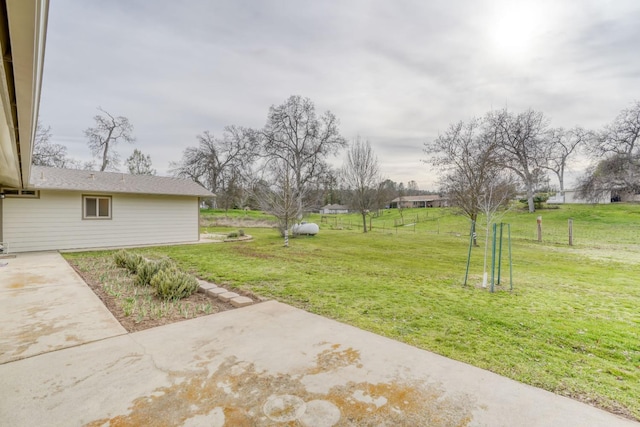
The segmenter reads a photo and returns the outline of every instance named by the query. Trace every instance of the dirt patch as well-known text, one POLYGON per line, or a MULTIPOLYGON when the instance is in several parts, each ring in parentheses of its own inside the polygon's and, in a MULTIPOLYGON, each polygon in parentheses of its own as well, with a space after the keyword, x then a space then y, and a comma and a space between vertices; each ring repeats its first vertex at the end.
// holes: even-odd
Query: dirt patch
POLYGON ((229 304, 201 293, 197 293, 178 301, 165 301, 155 296, 152 288, 137 286, 133 283, 133 276, 123 269, 116 266, 110 257, 83 257, 67 261, 83 279, 125 329, 129 332, 133 332, 228 310, 236 308, 229 304))

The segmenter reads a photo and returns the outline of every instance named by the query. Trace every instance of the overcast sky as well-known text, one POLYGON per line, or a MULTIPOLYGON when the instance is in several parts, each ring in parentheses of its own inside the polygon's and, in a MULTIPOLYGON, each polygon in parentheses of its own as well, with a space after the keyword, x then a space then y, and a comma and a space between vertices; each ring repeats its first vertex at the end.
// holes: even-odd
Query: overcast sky
POLYGON ((436 178, 424 162, 423 143, 434 138, 454 122, 484 115, 488 110, 507 107, 516 113, 530 107, 545 113, 553 126, 599 128, 640 97, 640 0, 432 1, 361 1, 123 0, 117 1, 53 0, 50 5, 40 122, 52 128, 53 142, 67 145, 70 156, 88 161, 91 157, 82 131, 93 125, 98 105, 113 114, 127 116, 135 128, 136 146, 122 145, 117 148, 124 160, 136 147, 150 156, 159 174, 166 174, 169 161, 180 159, 184 148, 198 144, 195 136, 207 129, 218 136, 226 124, 259 128, 265 124, 269 106, 282 104, 293 93, 313 99, 319 113, 330 109, 339 119, 342 136, 350 140, 359 135, 369 140, 377 154, 385 177, 398 181, 416 180, 422 189, 436 189, 436 178))

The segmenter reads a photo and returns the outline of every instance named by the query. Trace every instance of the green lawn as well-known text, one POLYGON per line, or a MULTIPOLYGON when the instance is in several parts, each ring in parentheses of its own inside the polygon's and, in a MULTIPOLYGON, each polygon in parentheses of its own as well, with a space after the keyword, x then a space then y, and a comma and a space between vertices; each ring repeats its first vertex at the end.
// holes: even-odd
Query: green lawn
MULTIPOLYGON (((513 379, 585 401, 631 417, 640 418, 640 302, 640 205, 612 205, 608 206, 564 206, 531 214, 513 210, 503 219, 512 225, 514 292, 504 285, 492 294, 479 287, 482 275, 482 248, 473 249, 470 286, 462 287, 469 241, 469 223, 463 218, 452 215, 448 209, 406 210, 402 213, 406 225, 395 227, 401 215, 394 209, 372 219, 373 233, 362 234, 357 215, 308 218, 322 225, 318 236, 292 239, 288 249, 273 229, 246 229, 254 238, 253 242, 149 248, 138 250, 143 253, 170 256, 184 268, 205 279, 253 292, 504 375, 513 379), (539 243, 534 240, 537 216, 542 214, 545 236, 557 236, 539 243), (567 220, 573 217, 576 246, 566 245, 567 220)), ((229 231, 233 229, 216 228, 209 231, 229 231)))

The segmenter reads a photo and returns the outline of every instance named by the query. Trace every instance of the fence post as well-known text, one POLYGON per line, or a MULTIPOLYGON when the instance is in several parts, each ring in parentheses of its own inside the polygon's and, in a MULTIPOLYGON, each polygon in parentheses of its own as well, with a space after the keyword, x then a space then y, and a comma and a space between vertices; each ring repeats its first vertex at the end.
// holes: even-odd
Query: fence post
POLYGON ((490 292, 494 292, 495 269, 496 255, 496 241, 497 225, 495 222, 492 227, 493 234, 492 243, 492 247, 491 270, 491 275, 490 292))
POLYGON ((570 218, 568 220, 569 239, 569 246, 573 246, 573 220, 574 219, 570 218))
POLYGON ((537 219, 537 240, 538 242, 542 242, 542 216, 538 216, 537 219))
POLYGON ((513 289, 513 278, 512 261, 511 240, 511 231, 510 224, 506 224, 508 225, 508 242, 509 260, 509 264, 510 284, 510 291, 514 290, 513 289))
POLYGON ((475 233, 475 222, 471 220, 470 239, 468 253, 467 263, 466 268, 464 283, 464 287, 465 285, 466 287, 468 278, 470 265, 471 256, 471 252, 473 244, 473 237, 475 233))
POLYGON ((501 283, 501 273, 502 251, 503 229, 504 222, 503 224, 501 221, 500 225, 499 242, 498 256, 497 275, 497 284, 500 285, 501 283))

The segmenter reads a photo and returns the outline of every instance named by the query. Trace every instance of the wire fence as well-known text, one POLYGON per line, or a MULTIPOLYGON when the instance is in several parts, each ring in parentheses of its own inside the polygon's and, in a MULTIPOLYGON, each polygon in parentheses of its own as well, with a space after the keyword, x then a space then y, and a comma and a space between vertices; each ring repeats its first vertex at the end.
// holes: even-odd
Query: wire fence
MULTIPOLYGON (((577 220, 562 222, 542 222, 539 228, 537 222, 534 218, 530 223, 511 223, 511 236, 512 240, 539 242, 545 244, 590 246, 607 245, 640 245, 640 222, 633 224, 626 223, 622 226, 603 224, 577 220)), ((451 235, 459 237, 469 237, 470 229, 470 223, 461 218, 455 221, 443 216, 439 216, 427 213, 407 215, 401 219, 397 218, 386 220, 373 216, 367 217, 367 230, 370 232, 402 235, 411 233, 441 235, 451 235)), ((323 217, 321 223, 333 229, 363 229, 363 218, 334 216, 336 217, 323 217)), ((477 224, 476 231, 478 240, 484 240, 486 233, 485 225, 477 224)))

